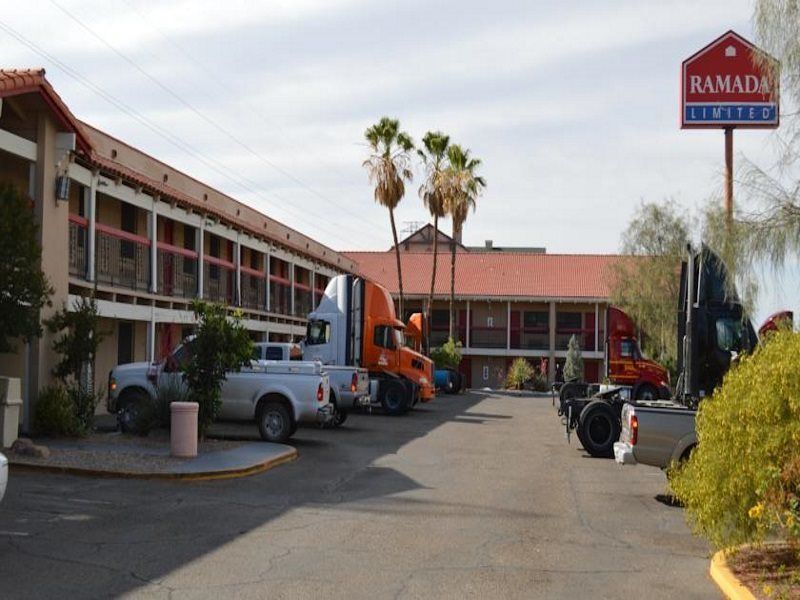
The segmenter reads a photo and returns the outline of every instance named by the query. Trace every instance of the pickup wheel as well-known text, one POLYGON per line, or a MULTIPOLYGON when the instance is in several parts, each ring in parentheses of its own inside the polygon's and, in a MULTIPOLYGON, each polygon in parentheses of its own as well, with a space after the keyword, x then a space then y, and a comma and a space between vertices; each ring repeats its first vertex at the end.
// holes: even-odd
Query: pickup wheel
POLYGON ((346 421, 348 414, 345 410, 342 410, 337 407, 334 416, 332 423, 333 427, 338 428, 346 421))
POLYGON ((395 416, 403 414, 408 411, 410 403, 406 386, 402 382, 395 380, 385 380, 381 382, 379 393, 379 400, 385 412, 389 415, 395 416))
POLYGON ((295 428, 290 414, 286 407, 281 402, 273 401, 269 401, 262 404, 259 411, 257 420, 260 434, 264 441, 276 443, 283 443, 292 435, 295 428))
POLYGON ((136 431, 139 414, 145 405, 150 399, 148 395, 145 391, 138 389, 134 389, 126 391, 119 401, 119 409, 117 415, 117 419, 120 430, 124 433, 131 433, 136 431))
POLYGON ((583 410, 578 424, 579 438, 585 449, 594 457, 608 458, 613 456, 613 443, 618 440, 620 433, 620 427, 619 420, 610 406, 603 402, 592 402, 583 410))

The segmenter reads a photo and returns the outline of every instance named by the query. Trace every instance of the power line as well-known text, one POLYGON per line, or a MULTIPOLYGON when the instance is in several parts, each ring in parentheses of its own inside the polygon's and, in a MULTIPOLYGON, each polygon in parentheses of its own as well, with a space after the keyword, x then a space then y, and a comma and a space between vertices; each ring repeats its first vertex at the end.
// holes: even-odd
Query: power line
MULTIPOLYGON (((207 157, 180 138, 167 131, 122 101, 107 92, 18 32, 6 23, 0 19, 0 28, 20 43, 58 67, 66 74, 88 89, 102 98, 113 106, 134 119, 178 149, 185 152, 216 173, 232 182, 247 192, 255 195, 271 205, 273 203, 250 185, 259 186, 246 178, 239 175, 217 161, 207 157)), ((352 238, 341 237, 340 231, 321 227, 318 222, 311 221, 300 217, 295 217, 315 229, 331 233, 336 239, 347 240, 348 245, 353 242, 352 238)), ((273 192, 269 192, 277 199, 283 202, 288 202, 273 192)))
POLYGON ((273 162, 254 149, 216 121, 201 111, 142 67, 135 61, 119 50, 75 15, 61 5, 55 0, 49 0, 52 4, 91 35, 151 82, 216 130, 247 152, 269 167, 283 175, 304 189, 321 199, 336 206, 341 210, 373 227, 373 224, 358 213, 320 193, 298 177, 273 162))

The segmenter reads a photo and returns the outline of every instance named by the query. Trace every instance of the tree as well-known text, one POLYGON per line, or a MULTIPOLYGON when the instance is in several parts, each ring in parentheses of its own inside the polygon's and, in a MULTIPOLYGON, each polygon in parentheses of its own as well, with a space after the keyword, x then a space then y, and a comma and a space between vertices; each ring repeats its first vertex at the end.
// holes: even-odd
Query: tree
POLYGON ((456 245, 470 209, 475 210, 476 201, 486 186, 484 178, 476 174, 476 170, 481 164, 480 159, 470 157, 470 149, 462 149, 460 145, 453 144, 447 148, 448 165, 444 172, 445 184, 445 208, 452 221, 451 258, 451 270, 449 316, 449 337, 455 339, 455 315, 454 302, 456 251, 456 245))
POLYGON ((626 312, 646 335, 640 340, 646 353, 671 370, 676 369, 677 353, 677 336, 678 299, 680 292, 680 265, 686 253, 686 246, 690 238, 689 218, 671 200, 660 203, 641 203, 622 236, 621 251, 626 258, 613 265, 610 272, 611 302, 626 312))
POLYGON ((375 187, 374 200, 388 209, 389 213, 396 256, 399 293, 399 308, 400 318, 403 318, 404 299, 400 253, 394 216, 394 211, 405 194, 405 182, 412 182, 413 174, 410 167, 410 153, 414 146, 411 138, 406 132, 400 131, 399 120, 383 116, 380 121, 366 130, 365 136, 370 146, 371 156, 362 164, 368 171, 370 181, 375 187))
POLYGON ((444 170, 450 137, 439 131, 434 132, 428 131, 422 139, 424 150, 419 148, 418 153, 422 160, 426 170, 426 178, 419 190, 419 194, 434 220, 433 258, 431 282, 429 295, 425 313, 425 322, 428 333, 424 338, 429 339, 431 313, 436 279, 438 247, 438 221, 446 215, 444 170))
POLYGON ((573 334, 569 340, 564 369, 564 377, 565 381, 578 380, 583 378, 583 360, 579 343, 577 337, 573 334))
POLYGON ((15 352, 13 340, 17 338, 33 338, 41 335, 40 310, 45 306, 49 306, 53 289, 41 269, 41 247, 36 239, 38 229, 30 203, 11 185, 0 185, 0 352, 15 352))
POLYGON ((247 331, 241 323, 241 317, 237 312, 229 320, 223 306, 194 300, 193 307, 195 316, 198 320, 196 335, 191 344, 190 358, 184 367, 183 376, 189 390, 188 399, 199 404, 198 425, 199 432, 201 436, 217 417, 221 403, 221 390, 227 372, 238 370, 250 360, 252 349, 252 343, 247 331))

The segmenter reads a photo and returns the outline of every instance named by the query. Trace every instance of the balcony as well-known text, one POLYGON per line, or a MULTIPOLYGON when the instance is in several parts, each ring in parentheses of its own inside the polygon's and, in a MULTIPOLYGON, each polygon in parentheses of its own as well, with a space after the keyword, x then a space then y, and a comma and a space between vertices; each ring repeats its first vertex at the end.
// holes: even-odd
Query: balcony
MULTIPOLYGON (((437 347, 443 345, 449 339, 449 326, 431 326, 430 343, 431 347, 437 347)), ((455 333, 456 341, 460 341, 462 345, 466 345, 466 328, 462 326, 457 326, 455 329, 455 333)))
POLYGON ((204 286, 203 295, 204 299, 217 303, 222 304, 232 305, 234 300, 233 296, 235 281, 235 267, 233 263, 222 259, 211 256, 204 256, 204 286))
POLYGON ((83 278, 86 276, 87 264, 87 219, 70 213, 69 218, 69 274, 75 276, 83 278))
POLYGON ((555 350, 567 350, 570 338, 575 335, 579 343, 581 350, 587 351, 591 351, 595 350, 595 331, 593 327, 592 329, 559 329, 556 333, 555 350))
POLYGON ((274 276, 270 276, 270 312, 286 315, 290 314, 291 308, 291 285, 289 280, 274 276))
POLYGON ((266 310, 266 278, 265 274, 251 268, 241 265, 241 306, 252 309, 262 310, 266 310))
POLYGON ((510 349, 549 350, 549 331, 545 328, 520 328, 511 330, 510 349))
POLYGON ((150 284, 150 242, 148 238, 114 228, 100 223, 96 223, 96 278, 98 282, 138 290, 147 291, 150 284))
POLYGON ((197 280, 197 264, 198 252, 178 247, 162 242, 157 242, 157 292, 162 295, 169 296, 178 296, 186 298, 193 298, 197 296, 198 287, 197 280))
POLYGON ((311 289, 306 286, 299 284, 295 284, 295 307, 294 316, 297 316, 305 318, 313 309, 313 298, 311 289))
POLYGON ((470 331, 470 347, 475 348, 497 349, 502 348, 506 348, 507 344, 507 329, 504 325, 503 327, 472 327, 470 331))

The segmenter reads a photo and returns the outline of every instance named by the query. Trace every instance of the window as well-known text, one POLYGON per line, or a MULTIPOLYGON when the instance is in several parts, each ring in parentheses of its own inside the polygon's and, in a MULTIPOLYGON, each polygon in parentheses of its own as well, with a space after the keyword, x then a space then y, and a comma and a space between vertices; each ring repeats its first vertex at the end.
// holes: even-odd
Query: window
MULTIPOLYGON (((126 232, 132 233, 136 233, 136 207, 126 203, 121 203, 121 229, 126 232)), ((128 259, 133 259, 135 255, 135 247, 133 242, 126 240, 121 240, 121 257, 128 259)))
POLYGON ((489 377, 489 367, 487 366, 483 366, 483 370, 482 374, 483 378, 484 381, 488 381, 489 377))
POLYGON ((133 362, 133 323, 129 322, 119 322, 118 327, 118 353, 117 364, 125 364, 133 362))
POLYGON ((547 311, 524 311, 523 322, 525 328, 548 329, 549 325, 549 315, 547 311))
POLYGON ((445 327, 445 328, 449 326, 449 311, 446 309, 434 309, 431 314, 431 323, 432 327, 445 327))
POLYGON ((258 270, 259 268, 259 263, 257 254, 253 251, 251 249, 250 254, 250 261, 249 259, 250 267, 251 269, 258 270))
POLYGON ((620 353, 621 357, 626 358, 638 359, 638 350, 635 341, 632 339, 622 339, 621 342, 621 348, 620 353))
MULTIPOLYGON (((219 258, 220 254, 220 241, 218 237, 212 235, 210 238, 210 255, 213 257, 219 258)), ((220 274, 218 265, 211 263, 209 266, 209 275, 210 279, 219 279, 220 274)))
POLYGON ((191 346, 192 342, 188 341, 177 348, 172 354, 167 357, 166 364, 164 370, 166 372, 177 372, 182 370, 187 365, 192 353, 191 346))
POLYGON ((330 336, 330 323, 323 320, 314 320, 309 322, 307 326, 306 343, 308 345, 319 345, 328 343, 330 336))
POLYGON ((265 360, 283 360, 284 357, 282 348, 279 346, 267 346, 265 349, 265 360))
POLYGON ((374 342, 377 346, 389 349, 395 349, 395 330, 388 326, 376 326, 374 330, 374 342))
POLYGON ((581 313, 575 313, 561 312, 556 314, 556 324, 557 330, 580 330, 582 327, 582 317, 581 313))
POLYGON ((741 321, 737 319, 721 318, 716 320, 716 329, 717 345, 720 350, 731 352, 739 352, 742 348, 742 339, 743 329, 741 321))

